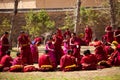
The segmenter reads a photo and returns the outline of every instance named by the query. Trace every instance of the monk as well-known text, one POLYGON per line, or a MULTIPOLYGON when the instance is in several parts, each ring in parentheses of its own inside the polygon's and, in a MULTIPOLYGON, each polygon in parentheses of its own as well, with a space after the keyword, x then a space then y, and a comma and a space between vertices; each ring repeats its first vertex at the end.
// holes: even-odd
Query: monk
POLYGON ((120 27, 118 27, 117 30, 114 31, 114 35, 115 41, 117 41, 120 45, 120 27))
POLYGON ((111 55, 108 60, 109 63, 113 66, 120 66, 120 44, 119 44, 116 49, 111 55))
POLYGON ((69 42, 70 44, 69 40, 70 42, 70 38, 67 34, 63 41, 63 48, 64 54, 67 54, 67 52, 70 48, 69 42))
POLYGON ((80 49, 81 43, 79 39, 78 40, 78 36, 77 38, 75 33, 72 33, 71 37, 72 36, 70 39, 70 44, 69 42, 70 47, 73 51, 73 56, 78 60, 80 57, 80 49))
POLYGON ((107 55, 104 50, 103 46, 99 44, 100 45, 96 45, 95 48, 95 55, 97 59, 98 62, 103 60, 107 60, 107 55))
POLYGON ((76 64, 75 57, 72 56, 73 51, 72 50, 68 50, 68 53, 67 54, 62 56, 60 60, 60 67, 62 71, 72 71, 76 69, 76 64))
POLYGON ((11 52, 10 51, 6 51, 6 55, 3 56, 0 62, 0 64, 4 67, 8 67, 12 66, 12 62, 13 60, 11 56, 10 55, 11 52))
POLYGON ((106 34, 106 42, 108 43, 112 43, 114 39, 113 33, 114 34, 112 30, 112 27, 111 26, 107 26, 105 30, 106 34))
MULTIPOLYGON (((33 41, 33 42, 30 46, 32 54, 33 61, 34 63, 38 63, 38 57, 39 55, 38 46, 40 46, 41 42, 41 40, 35 40, 37 41, 33 41)), ((37 39, 38 39, 38 38, 37 37, 37 39)))
POLYGON ((91 43, 92 35, 92 29, 88 26, 86 26, 85 29, 85 34, 84 38, 87 44, 88 46, 90 41, 91 43))
POLYGON ((20 53, 18 51, 16 55, 17 57, 13 59, 13 61, 12 65, 22 65, 22 60, 20 56, 20 53))
POLYGON ((85 70, 96 70, 97 68, 97 59, 94 54, 91 54, 90 50, 85 50, 84 52, 84 56, 82 58, 80 62, 82 66, 82 69, 85 70))
POLYGON ((57 29, 56 36, 55 34, 54 41, 55 51, 55 55, 57 60, 57 64, 59 64, 60 60, 60 59, 64 53, 63 52, 62 46, 63 38, 62 33, 60 29, 57 29))
POLYGON ((71 37, 71 33, 69 29, 70 28, 67 28, 63 35, 64 35, 64 37, 68 36, 71 37))
POLYGON ((45 50, 45 54, 42 54, 39 58, 38 62, 39 68, 41 71, 50 71, 55 70, 54 64, 53 64, 49 55, 48 54, 48 50, 45 50))
POLYGON ((0 46, 0 61, 1 59, 4 55, 6 55, 6 51, 8 51, 10 44, 9 43, 8 36, 9 38, 9 33, 7 32, 6 31, 2 37, 1 36, 0 43, 1 41, 0 46))
POLYGON ((57 68, 57 65, 55 53, 55 47, 52 41, 52 37, 49 37, 47 42, 46 43, 46 50, 48 50, 48 55, 49 55, 52 62, 55 68, 56 66, 57 68))
POLYGON ((24 65, 29 65, 33 64, 32 53, 31 54, 30 43, 31 43, 29 38, 30 37, 26 35, 24 31, 21 31, 21 32, 18 38, 18 47, 20 47, 20 53, 22 61, 24 65))

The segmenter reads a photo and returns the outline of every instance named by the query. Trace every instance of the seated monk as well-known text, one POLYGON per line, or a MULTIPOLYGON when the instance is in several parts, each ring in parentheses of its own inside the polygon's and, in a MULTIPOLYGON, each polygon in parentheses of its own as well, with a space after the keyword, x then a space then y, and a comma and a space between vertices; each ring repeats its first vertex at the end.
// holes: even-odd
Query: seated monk
POLYGON ((10 51, 7 51, 5 56, 3 56, 0 62, 0 64, 4 67, 8 67, 12 66, 12 62, 13 60, 11 56, 10 55, 10 51))
POLYGON ((120 45, 118 45, 116 49, 111 55, 108 59, 108 62, 113 66, 120 66, 120 45))
POLYGON ((53 65, 49 55, 48 54, 48 50, 45 50, 45 54, 41 55, 38 60, 38 63, 40 71, 51 71, 55 70, 54 65, 53 65))
POLYGON ((72 55, 73 51, 72 50, 68 50, 67 54, 62 56, 60 60, 60 66, 61 70, 66 71, 71 71, 75 70, 77 66, 76 65, 75 57, 73 56, 72 55))
POLYGON ((91 55, 90 50, 85 50, 84 52, 84 56, 82 58, 80 62, 82 66, 82 69, 85 70, 96 70, 97 66, 97 59, 94 54, 92 54, 91 55))
POLYGON ((13 59, 13 61, 12 65, 22 65, 22 60, 20 56, 20 55, 19 51, 16 55, 17 57, 13 59))

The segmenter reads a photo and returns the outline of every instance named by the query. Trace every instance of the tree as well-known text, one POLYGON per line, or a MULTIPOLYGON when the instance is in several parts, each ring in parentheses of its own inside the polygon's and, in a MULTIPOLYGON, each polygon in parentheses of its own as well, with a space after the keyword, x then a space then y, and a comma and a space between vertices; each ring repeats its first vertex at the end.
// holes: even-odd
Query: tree
POLYGON ((116 26, 116 9, 115 11, 116 7, 115 5, 116 5, 115 1, 117 0, 109 0, 110 9, 111 21, 111 25, 115 30, 116 26))
POLYGON ((11 26, 10 22, 11 21, 6 18, 3 19, 5 20, 3 20, 1 25, 0 26, 0 35, 1 35, 6 31, 10 31, 10 26, 11 26))
POLYGON ((66 18, 65 16, 64 26, 61 27, 62 30, 66 30, 68 27, 72 32, 74 28, 73 17, 71 16, 70 15, 67 11, 66 14, 66 18))
POLYGON ((33 38, 40 35, 40 34, 44 33, 48 31, 50 31, 54 28, 55 22, 51 20, 50 19, 50 18, 46 11, 42 10, 41 10, 37 13, 33 13, 35 12, 31 11, 27 14, 26 14, 25 18, 26 22, 26 24, 27 25, 23 26, 23 29, 29 33, 33 38))

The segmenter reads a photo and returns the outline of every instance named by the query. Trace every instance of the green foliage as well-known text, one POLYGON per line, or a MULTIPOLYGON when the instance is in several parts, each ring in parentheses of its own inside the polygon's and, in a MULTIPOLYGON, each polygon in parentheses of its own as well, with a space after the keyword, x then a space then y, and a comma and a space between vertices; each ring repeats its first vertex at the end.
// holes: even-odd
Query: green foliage
POLYGON ((29 32, 30 36, 31 34, 33 38, 34 37, 41 35, 40 34, 45 32, 48 31, 52 30, 54 28, 55 22, 51 20, 50 19, 49 15, 47 14, 48 13, 43 10, 41 10, 37 13, 33 13, 33 11, 30 11, 25 17, 26 22, 26 26, 23 26, 23 29, 27 31, 28 32, 29 32))
POLYGON ((64 26, 61 27, 62 30, 66 30, 68 28, 71 30, 73 30, 74 26, 72 15, 71 17, 70 14, 69 15, 67 11, 64 23, 64 26))
POLYGON ((4 33, 6 31, 10 31, 10 26, 11 26, 10 22, 11 21, 6 18, 5 17, 0 26, 0 35, 4 33))

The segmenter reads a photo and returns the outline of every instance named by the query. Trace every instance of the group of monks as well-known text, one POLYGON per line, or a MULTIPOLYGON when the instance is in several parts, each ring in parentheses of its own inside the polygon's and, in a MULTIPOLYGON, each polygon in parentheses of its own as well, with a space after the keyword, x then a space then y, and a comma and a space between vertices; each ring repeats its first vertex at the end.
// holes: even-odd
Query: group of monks
POLYGON ((9 50, 10 44, 8 39, 9 35, 8 31, 4 33, 0 40, 0 71, 5 71, 18 72, 22 71, 26 72, 31 71, 51 71, 58 70, 60 64, 60 70, 65 71, 84 70, 95 70, 101 68, 109 67, 114 66, 120 66, 120 31, 119 27, 117 30, 112 30, 112 28, 111 26, 107 26, 105 29, 105 35, 103 35, 102 40, 98 40, 96 37, 96 39, 92 41, 92 29, 88 26, 86 26, 84 31, 84 35, 81 33, 80 35, 76 35, 76 33, 70 33, 72 32, 68 29, 65 30, 64 33, 58 28, 54 34, 47 38, 47 42, 45 44, 45 50, 44 54, 39 55, 38 45, 39 47, 42 41, 42 38, 38 37, 31 41, 30 37, 23 31, 20 32, 20 34, 17 39, 18 40, 18 44, 17 48, 18 48, 16 55, 16 58, 13 59, 10 55, 11 52, 9 50), (86 50, 82 53, 84 54, 83 56, 81 52, 80 54, 81 46, 94 46, 95 48, 94 52, 92 54, 90 50, 86 50), (38 63, 39 68, 37 68, 32 64, 37 63, 38 63))

